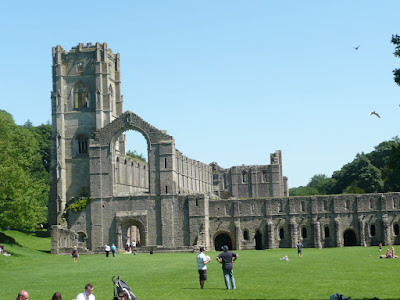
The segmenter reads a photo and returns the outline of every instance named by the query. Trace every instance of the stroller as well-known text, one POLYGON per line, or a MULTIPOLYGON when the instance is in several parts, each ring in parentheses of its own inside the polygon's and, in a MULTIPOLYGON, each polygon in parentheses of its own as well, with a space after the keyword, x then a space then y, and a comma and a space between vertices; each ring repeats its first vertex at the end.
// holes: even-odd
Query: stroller
POLYGON ((118 276, 115 282, 114 278, 117 276, 113 276, 112 279, 115 288, 114 289, 114 300, 118 300, 118 294, 123 291, 125 291, 128 295, 128 299, 131 300, 138 300, 138 299, 132 291, 128 284, 124 281, 118 276))

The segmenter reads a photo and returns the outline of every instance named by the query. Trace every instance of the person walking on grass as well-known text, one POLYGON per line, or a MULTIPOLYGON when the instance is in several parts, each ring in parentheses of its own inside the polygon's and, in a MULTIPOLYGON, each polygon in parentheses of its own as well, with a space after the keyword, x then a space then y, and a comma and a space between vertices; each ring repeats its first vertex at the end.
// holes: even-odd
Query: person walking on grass
POLYGON ((230 289, 229 278, 231 282, 232 289, 236 289, 235 279, 233 273, 233 268, 234 262, 238 259, 239 255, 233 252, 229 251, 228 245, 224 245, 221 249, 223 250, 223 252, 219 254, 216 258, 218 262, 222 264, 222 268, 224 276, 225 284, 227 289, 230 289))
POLYGON ((114 243, 113 245, 112 243, 111 250, 114 258, 116 255, 116 249, 117 249, 114 243))
POLYGON ((302 249, 303 245, 300 241, 299 241, 296 246, 298 251, 298 257, 303 257, 302 249))
POLYGON ((77 262, 77 258, 79 255, 78 251, 76 246, 74 246, 71 252, 72 258, 73 258, 73 262, 75 263, 77 262))
POLYGON ((205 255, 206 251, 207 250, 203 247, 200 247, 200 252, 196 257, 198 269, 200 285, 201 290, 202 289, 204 289, 204 284, 207 279, 207 268, 206 264, 210 261, 211 261, 210 257, 205 255))
POLYGON ((106 257, 109 257, 109 253, 111 249, 109 245, 110 244, 106 244, 105 247, 106 257))

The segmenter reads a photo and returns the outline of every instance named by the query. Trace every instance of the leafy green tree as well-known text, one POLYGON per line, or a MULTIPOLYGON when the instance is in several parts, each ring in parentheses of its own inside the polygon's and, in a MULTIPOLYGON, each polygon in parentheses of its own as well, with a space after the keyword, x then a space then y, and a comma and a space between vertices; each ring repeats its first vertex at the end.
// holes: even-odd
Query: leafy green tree
POLYGON ((333 193, 339 194, 345 192, 349 186, 357 187, 367 193, 372 193, 381 192, 383 188, 383 181, 381 175, 381 171, 370 162, 366 155, 362 154, 357 154, 356 158, 352 162, 347 164, 341 168, 341 170, 334 172, 332 178, 336 180, 336 184, 333 189, 333 193))
POLYGON ((51 125, 49 124, 43 124, 36 127, 33 126, 29 127, 29 128, 34 135, 39 144, 40 151, 39 151, 42 158, 42 163, 45 168, 45 169, 49 174, 50 160, 50 153, 51 131, 51 125))
POLYGON ((40 200, 48 194, 47 173, 43 166, 39 152, 39 146, 33 134, 25 127, 16 125, 11 115, 4 111, 0 110, 0 213, 0 227, 3 228, 9 227, 22 230, 31 230, 37 227, 37 224, 45 222, 47 213, 46 208, 40 200))
POLYGON ((400 143, 396 143, 398 144, 392 144, 391 147, 390 151, 387 165, 387 169, 390 171, 390 175, 385 182, 385 186, 387 190, 392 191, 400 191, 400 143))
MULTIPOLYGON (((393 53, 396 57, 400 57, 400 36, 396 35, 392 35, 391 44, 392 42, 395 46, 395 52, 393 53)), ((399 86, 400 84, 400 69, 394 69, 393 72, 394 76, 394 80, 399 86)))
POLYGON ((307 186, 300 186, 300 187, 289 189, 289 195, 292 196, 305 196, 318 195, 320 194, 318 190, 316 188, 307 186))

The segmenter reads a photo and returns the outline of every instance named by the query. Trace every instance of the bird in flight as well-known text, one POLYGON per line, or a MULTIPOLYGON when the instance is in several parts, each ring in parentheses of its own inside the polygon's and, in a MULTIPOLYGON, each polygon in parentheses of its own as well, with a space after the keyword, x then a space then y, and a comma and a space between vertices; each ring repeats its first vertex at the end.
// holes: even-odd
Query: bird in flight
POLYGON ((372 113, 371 111, 369 115, 372 116, 370 115, 375 115, 379 118, 381 118, 379 115, 379 114, 374 111, 372 111, 372 113))
POLYGON ((357 47, 352 47, 356 50, 358 50, 360 46, 359 44, 357 47))

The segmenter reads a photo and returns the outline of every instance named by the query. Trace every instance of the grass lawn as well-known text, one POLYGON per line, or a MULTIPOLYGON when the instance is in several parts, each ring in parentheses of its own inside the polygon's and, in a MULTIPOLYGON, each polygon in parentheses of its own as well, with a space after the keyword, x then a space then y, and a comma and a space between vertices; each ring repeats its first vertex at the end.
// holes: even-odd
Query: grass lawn
MULTIPOLYGON (((81 255, 75 265, 70 256, 52 255, 45 251, 50 251, 50 239, 13 231, 3 231, 3 240, 5 235, 14 238, 15 242, 8 240, 4 247, 13 255, 9 257, 0 255, 0 299, 15 299, 19 290, 26 289, 30 294, 30 300, 40 300, 51 299, 54 292, 60 291, 64 300, 75 299, 76 295, 83 291, 85 283, 91 282, 94 286, 94 293, 97 300, 112 300, 113 296, 114 286, 111 280, 112 276, 118 275, 130 285, 133 291, 140 300, 153 299, 329 299, 329 295, 337 292, 353 299, 369 299, 375 297, 382 299, 400 299, 400 259, 379 259, 378 247, 354 247, 319 249, 304 248, 304 258, 298 258, 296 249, 280 249, 257 251, 236 251, 240 256, 235 265, 234 272, 238 290, 225 290, 221 267, 215 259, 217 252, 207 252, 214 260, 208 264, 208 278, 203 291, 199 287, 195 253, 171 253, 139 254, 135 256, 128 254, 118 254, 116 258, 111 257, 107 258, 103 255, 81 255), (290 261, 285 262, 278 259, 288 254, 290 261)), ((400 245, 397 250, 400 254, 400 245)))

